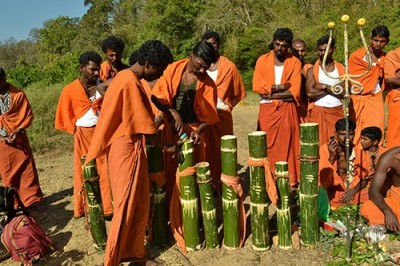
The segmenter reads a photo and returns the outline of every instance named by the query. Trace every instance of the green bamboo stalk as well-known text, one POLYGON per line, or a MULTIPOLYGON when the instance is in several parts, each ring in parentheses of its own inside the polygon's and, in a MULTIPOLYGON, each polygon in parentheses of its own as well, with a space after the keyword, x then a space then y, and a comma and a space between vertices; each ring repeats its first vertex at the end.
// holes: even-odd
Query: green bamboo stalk
POLYGON ((304 123, 300 125, 300 136, 301 140, 300 149, 300 194, 299 192, 300 203, 301 240, 303 244, 310 247, 315 247, 315 246, 319 240, 318 215, 317 211, 318 207, 318 201, 317 203, 318 193, 319 147, 318 123, 304 123))
MULTIPOLYGON (((222 206, 223 210, 224 232, 224 247, 228 249, 237 249, 240 245, 240 233, 239 210, 239 197, 234 190, 230 187, 223 183, 222 184, 222 206)), ((230 135, 226 135, 221 138, 221 149, 222 173, 229 176, 237 176, 237 137, 230 135)))
POLYGON ((278 246, 283 249, 288 249, 292 248, 291 231, 291 223, 290 200, 290 190, 289 181, 288 162, 275 162, 275 172, 277 180, 277 185, 279 193, 279 200, 277 208, 277 216, 278 238, 278 246))
MULTIPOLYGON (((265 173, 265 167, 250 167, 250 203, 252 239, 252 244, 253 250, 260 251, 264 251, 270 248, 269 227, 269 217, 268 208, 270 204, 270 201, 266 192, 265 173)), ((265 159, 267 155, 266 133, 262 131, 256 131, 249 134, 248 135, 250 159, 256 161, 265 159)))
POLYGON ((215 204, 215 200, 213 194, 213 189, 211 181, 210 174, 209 163, 205 162, 201 162, 196 165, 197 180, 199 184, 200 197, 202 209, 203 220, 205 235, 206 247, 212 249, 218 247, 219 243, 218 235, 217 216, 215 204))
MULTIPOLYGON (((198 250, 201 246, 201 243, 199 233, 200 228, 199 228, 198 205, 198 198, 195 178, 194 174, 189 176, 182 176, 180 179, 180 188, 182 211, 185 244, 188 251, 198 250)), ((179 165, 179 171, 182 171, 189 167, 194 166, 193 143, 192 139, 183 143, 181 151, 183 160, 179 165)))
MULTIPOLYGON (((168 230, 168 217, 166 199, 166 185, 159 186, 154 182, 152 182, 151 187, 152 202, 151 206, 152 214, 152 224, 151 228, 152 232, 152 239, 154 243, 161 243, 169 241, 168 230)), ((150 175, 156 173, 163 172, 164 170, 163 154, 162 150, 159 146, 155 145, 148 145, 148 166, 150 175)))
POLYGON ((93 243, 94 247, 98 250, 105 250, 107 239, 107 234, 104 216, 99 182, 99 177, 97 172, 95 159, 91 161, 85 166, 83 166, 87 156, 82 156, 81 159, 86 196, 88 203, 88 212, 87 219, 89 226, 90 231, 94 242, 93 243))

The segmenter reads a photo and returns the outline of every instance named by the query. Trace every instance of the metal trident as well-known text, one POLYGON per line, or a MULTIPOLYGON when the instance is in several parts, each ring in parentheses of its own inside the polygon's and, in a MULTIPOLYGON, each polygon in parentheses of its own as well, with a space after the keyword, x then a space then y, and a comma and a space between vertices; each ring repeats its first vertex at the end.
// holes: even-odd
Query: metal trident
MULTIPOLYGON (((344 115, 346 119, 346 140, 345 144, 346 152, 346 193, 349 194, 350 184, 350 158, 349 123, 349 110, 350 96, 353 94, 360 94, 363 90, 363 84, 353 79, 365 76, 370 70, 372 63, 371 56, 363 32, 362 28, 365 23, 365 19, 363 18, 358 19, 357 23, 359 27, 361 39, 366 51, 366 58, 368 63, 368 67, 363 73, 355 75, 349 73, 348 66, 348 59, 349 55, 348 50, 348 38, 347 23, 350 18, 348 15, 342 15, 341 20, 344 24, 344 58, 345 74, 336 77, 327 72, 326 67, 326 61, 329 50, 331 46, 333 30, 335 27, 335 22, 328 22, 329 34, 329 40, 325 52, 322 64, 321 66, 324 73, 330 78, 338 80, 332 87, 332 92, 336 95, 343 95, 342 101, 344 109, 344 115), (344 89, 342 84, 344 81, 344 89)), ((347 235, 347 260, 351 261, 351 247, 350 224, 350 198, 347 196, 347 215, 346 219, 347 235)))

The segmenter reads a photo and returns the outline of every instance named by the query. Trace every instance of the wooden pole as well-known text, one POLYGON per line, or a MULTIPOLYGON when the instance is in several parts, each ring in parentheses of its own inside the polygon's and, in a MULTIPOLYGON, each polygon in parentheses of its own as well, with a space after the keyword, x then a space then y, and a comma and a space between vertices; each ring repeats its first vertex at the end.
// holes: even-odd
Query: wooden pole
MULTIPOLYGON (((154 243, 161 243, 169 241, 168 230, 168 216, 166 200, 166 188, 165 184, 159 186, 156 182, 152 181, 151 184, 151 193, 152 205, 151 203, 152 219, 151 229, 152 235, 152 239, 154 243)), ((148 164, 150 179, 155 175, 159 175, 160 174, 164 175, 164 180, 165 178, 163 156, 162 149, 156 145, 148 145, 148 164)))
MULTIPOLYGON (((199 228, 198 205, 198 199, 196 183, 194 174, 187 176, 182 176, 180 179, 180 193, 181 199, 184 234, 185 245, 186 245, 188 251, 196 250, 201 247, 201 243, 199 233, 200 228, 199 228)), ((181 152, 183 161, 180 162, 179 167, 180 172, 194 165, 193 146, 193 142, 194 141, 190 140, 183 143, 181 152)))
POLYGON ((210 175, 209 163, 205 162, 201 162, 196 165, 197 181, 199 185, 200 197, 202 209, 203 222, 205 234, 206 248, 213 249, 219 246, 217 216, 213 191, 210 175))
POLYGON ((275 162, 275 172, 277 180, 277 185, 279 193, 279 200, 277 208, 277 216, 278 238, 278 244, 279 248, 286 249, 292 248, 291 231, 291 223, 290 200, 290 190, 289 181, 288 162, 275 162))
POLYGON ((86 156, 82 156, 81 159, 83 174, 84 183, 86 195, 88 203, 88 210, 87 219, 89 226, 90 231, 94 242, 93 243, 94 247, 98 250, 105 250, 107 239, 107 234, 104 216, 99 182, 99 177, 97 172, 95 160, 90 161, 86 166, 83 166, 86 160, 86 156))
POLYGON ((301 238, 303 245, 311 247, 315 247, 319 239, 318 214, 317 215, 318 204, 317 200, 318 196, 318 182, 319 160, 319 148, 318 123, 304 123, 300 125, 300 136, 301 140, 300 149, 300 194, 299 192, 300 200, 300 211, 301 233, 301 238))
MULTIPOLYGON (((224 247, 228 249, 235 249, 240 247, 240 237, 239 204, 239 197, 233 188, 222 182, 222 207, 223 211, 224 231, 224 247)), ((230 135, 226 135, 221 138, 221 148, 222 174, 228 176, 233 177, 237 177, 237 137, 230 135)))
MULTIPOLYGON (((252 239, 252 246, 255 251, 264 251, 270 248, 269 227, 269 217, 268 208, 270 204, 270 201, 266 192, 265 172, 265 168, 261 166, 250 166, 250 203, 252 239)), ((258 161, 266 159, 267 155, 266 133, 262 131, 256 131, 248 134, 250 160, 258 161)))

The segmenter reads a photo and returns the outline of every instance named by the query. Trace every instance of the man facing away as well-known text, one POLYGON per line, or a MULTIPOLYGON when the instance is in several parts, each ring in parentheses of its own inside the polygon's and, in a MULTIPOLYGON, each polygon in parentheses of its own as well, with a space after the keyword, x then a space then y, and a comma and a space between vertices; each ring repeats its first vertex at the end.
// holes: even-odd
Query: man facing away
POLYGON ((7 82, 5 70, 0 65, 0 175, 2 186, 16 188, 19 196, 22 202, 25 207, 33 207, 42 201, 43 195, 40 187, 38 175, 36 167, 26 130, 32 123, 33 119, 33 115, 31 107, 25 93, 7 82))
MULTIPOLYGON (((315 122, 319 124, 319 136, 320 146, 328 142, 330 137, 333 136, 336 121, 344 117, 344 113, 341 100, 342 95, 337 95, 332 92, 332 87, 337 81, 337 79, 329 78, 322 69, 322 64, 329 39, 329 36, 323 36, 317 40, 317 49, 319 58, 315 63, 313 67, 308 70, 306 86, 308 96, 310 100, 309 107, 309 115, 308 122, 315 122)), ((333 54, 335 50, 335 39, 332 39, 331 46, 328 52, 326 63, 326 71, 331 75, 335 77, 344 74, 345 70, 344 66, 333 59, 333 54)))
POLYGON ((360 210, 361 215, 367 219, 371 225, 385 225, 388 230, 395 232, 400 232, 400 222, 399 224, 400 216, 400 147, 398 146, 383 153, 379 160, 369 191, 370 201, 365 202, 361 207, 360 210), (386 179, 392 177, 393 185, 387 192, 387 196, 382 195, 381 190, 384 186, 386 179))
POLYGON ((113 78, 120 71, 127 68, 128 66, 122 63, 121 58, 123 52, 125 47, 123 40, 114 36, 110 36, 104 40, 102 44, 102 50, 106 56, 107 60, 101 64, 100 73, 100 80, 105 81, 108 79, 113 78))
POLYGON ((145 235, 150 206, 150 183, 146 152, 146 140, 165 148, 162 140, 157 133, 149 98, 140 81, 143 78, 149 81, 159 78, 167 66, 173 59, 171 52, 161 41, 152 40, 144 43, 139 49, 136 63, 128 68, 118 73, 109 85, 102 110, 87 157, 86 163, 106 152, 108 160, 110 180, 114 198, 114 216, 111 223, 107 241, 104 265, 109 266, 116 266, 123 262, 131 261, 144 264, 148 262, 144 245, 145 235))
POLYGON ((214 185, 218 191, 221 191, 221 184, 220 180, 221 172, 221 157, 220 153, 221 137, 225 135, 233 135, 233 123, 232 110, 240 101, 246 97, 246 91, 240 74, 234 63, 233 63, 226 57, 219 54, 219 50, 221 46, 219 33, 210 31, 203 33, 202 40, 213 45, 217 54, 217 61, 211 65, 207 72, 207 73, 214 81, 217 87, 217 111, 219 118, 219 122, 213 125, 209 126, 205 133, 206 153, 206 159, 210 164, 211 175, 214 185))
MULTIPOLYGON (((370 126, 378 126, 384 133, 384 106, 382 93, 384 88, 384 76, 383 72, 385 53, 383 50, 389 41, 389 31, 387 27, 382 25, 374 28, 372 31, 372 35, 368 49, 370 53, 372 61, 372 65, 370 71, 365 76, 354 79, 362 84, 364 88, 361 94, 353 94, 351 97, 354 109, 354 116, 357 126, 355 134, 354 144, 359 144, 360 140, 360 133, 363 128, 370 126)), ((349 73, 353 75, 364 73, 368 67, 367 55, 364 46, 351 54, 349 58, 349 73)))
POLYGON ((275 162, 280 161, 287 161, 290 175, 290 186, 296 186, 299 180, 299 163, 297 158, 299 154, 299 124, 297 115, 296 106, 300 100, 301 74, 301 62, 289 52, 294 33, 288 28, 278 28, 274 34, 272 42, 273 50, 270 52, 259 57, 256 64, 253 79, 253 91, 260 95, 260 108, 258 118, 258 128, 267 133, 267 149, 268 157, 273 174, 275 162))
MULTIPOLYGON (((55 128, 61 130, 65 131, 70 134, 74 135, 74 191, 73 195, 74 207, 74 218, 84 217, 86 200, 83 191, 83 173, 81 163, 81 157, 87 155, 99 116, 104 94, 104 90, 100 90, 96 87, 98 80, 101 61, 100 55, 93 51, 89 51, 82 54, 79 59, 80 69, 80 76, 76 80, 64 87, 59 100, 56 113, 55 128)), ((97 171, 98 171, 104 214, 107 219, 111 219, 113 213, 113 209, 111 191, 108 175, 107 164, 105 154, 96 158, 97 171)))

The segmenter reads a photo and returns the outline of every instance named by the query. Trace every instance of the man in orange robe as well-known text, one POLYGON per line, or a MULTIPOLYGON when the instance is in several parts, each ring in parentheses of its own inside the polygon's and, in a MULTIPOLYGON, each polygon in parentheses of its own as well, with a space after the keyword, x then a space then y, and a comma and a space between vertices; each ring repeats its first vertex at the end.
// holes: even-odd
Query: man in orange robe
POLYGON ((25 130, 32 124, 33 118, 32 110, 28 100, 24 92, 16 88, 6 81, 6 75, 4 70, 0 65, 0 175, 2 186, 16 188, 19 196, 22 202, 25 207, 32 207, 40 203, 43 197, 35 164, 31 148, 25 130))
POLYGON ((386 136, 386 147, 389 148, 400 145, 400 113, 399 115, 400 106, 400 47, 394 50, 389 52, 385 58, 384 68, 385 82, 389 90, 386 97, 386 101, 388 105, 388 116, 386 136))
MULTIPOLYGON (((389 41, 389 29, 385 26, 378 26, 372 30, 372 35, 368 49, 371 55, 372 65, 370 70, 365 76, 354 79, 363 85, 363 91, 359 94, 353 94, 351 97, 354 110, 354 116, 357 126, 355 134, 354 144, 358 145, 360 141, 360 133, 363 128, 371 126, 378 126, 384 133, 384 106, 382 93, 384 89, 384 77, 383 70, 385 55, 383 49, 389 41)), ((356 75, 364 73, 368 68, 368 60, 364 46, 351 54, 349 58, 349 74, 356 75)))
POLYGON ((300 101, 298 106, 297 107, 297 112, 300 124, 308 122, 307 120, 308 108, 308 98, 306 90, 306 76, 308 69, 310 69, 313 65, 305 62, 306 48, 306 44, 304 40, 300 39, 296 39, 292 41, 292 46, 291 48, 294 56, 295 56, 301 61, 302 65, 302 82, 300 96, 301 94, 301 101, 300 101))
POLYGON ((369 195, 371 200, 366 202, 361 206, 360 211, 361 215, 367 219, 371 225, 385 225, 388 230, 395 232, 400 232, 400 147, 398 146, 383 153, 379 160, 376 171, 373 177, 369 191, 369 195), (391 177, 393 181, 393 185, 387 192, 387 196, 382 195, 381 191, 386 181, 386 179, 391 177))
MULTIPOLYGON (((340 119, 344 117, 344 113, 341 100, 343 95, 337 95, 332 92, 332 86, 336 84, 338 80, 331 78, 324 73, 322 69, 321 63, 323 60, 329 39, 329 36, 323 36, 317 40, 317 49, 320 58, 315 62, 314 67, 307 72, 307 80, 306 87, 308 96, 310 100, 308 108, 309 112, 309 116, 308 121, 318 123, 319 125, 319 136, 320 146, 328 142, 330 137, 334 134, 335 123, 340 119)), ((332 39, 331 46, 328 52, 326 63, 326 69, 329 74, 335 77, 344 74, 345 70, 344 66, 333 59, 333 54, 335 50, 335 39, 332 39)), ((340 84, 343 88, 343 84, 340 84)))
MULTIPOLYGON (((66 86, 61 93, 57 109, 55 123, 55 128, 74 135, 74 217, 79 218, 85 215, 85 198, 82 167, 81 164, 81 157, 86 156, 94 133, 99 114, 104 92, 97 90, 96 85, 98 79, 101 56, 94 52, 85 52, 80 57, 80 74, 79 78, 66 86)), ((96 159, 97 172, 98 171, 104 214, 107 219, 111 219, 113 212, 113 208, 110 184, 109 182, 107 164, 105 154, 96 159)))
POLYGON ((106 80, 114 77, 120 71, 127 68, 128 66, 122 63, 121 58, 123 52, 125 47, 123 40, 114 36, 110 36, 104 40, 102 44, 102 50, 108 59, 102 63, 100 67, 100 75, 99 77, 101 81, 106 81, 106 80))
MULTIPOLYGON (((218 59, 214 48, 211 44, 204 42, 198 42, 194 48, 192 54, 189 59, 179 60, 168 66, 163 75, 158 81, 153 89, 153 94, 164 107, 162 108, 167 109, 166 114, 170 117, 169 122, 164 123, 164 139, 167 144, 171 144, 176 143, 183 131, 192 140, 195 146, 194 151, 195 163, 205 161, 206 156, 203 133, 209 125, 216 124, 219 120, 216 108, 217 102, 217 89, 215 84, 211 78, 206 74, 206 70, 218 59)), ((178 163, 176 156, 170 153, 165 153, 165 168, 167 179, 167 203, 170 207, 170 216, 171 226, 174 236, 182 250, 186 250, 183 239, 181 214, 181 210, 176 183, 176 174, 178 163)))
POLYGON ((259 94, 261 98, 260 103, 260 109, 258 117, 258 128, 267 133, 267 149, 268 159, 271 164, 273 174, 276 161, 287 161, 290 175, 290 186, 296 186, 299 180, 299 163, 297 159, 299 152, 299 125, 296 108, 297 104, 300 100, 301 76, 301 63, 298 59, 288 52, 290 46, 293 38, 293 34, 291 30, 287 28, 280 28, 274 34, 272 44, 274 50, 259 57, 256 64, 253 79, 253 91, 259 94))
POLYGON ((153 116, 150 102, 147 95, 140 82, 142 78, 149 81, 159 78, 168 64, 172 61, 172 55, 169 49, 162 42, 153 40, 145 43, 139 48, 137 63, 125 70, 118 73, 109 86, 102 110, 88 154, 86 163, 106 152, 108 160, 110 180, 114 198, 114 216, 112 220, 107 241, 104 265, 109 266, 115 266, 128 261, 143 262, 147 260, 144 244, 145 234, 149 214, 150 192, 150 183, 146 153, 146 139, 162 147, 164 141, 158 136, 153 116))
POLYGON ((352 145, 355 129, 355 123, 353 120, 349 120, 349 142, 351 143, 350 152, 350 176, 348 177, 350 186, 349 194, 346 194, 346 155, 345 153, 346 123, 344 117, 336 122, 334 137, 330 139, 328 143, 326 143, 320 147, 319 176, 319 184, 326 189, 330 201, 331 209, 336 209, 346 204, 348 197, 351 204, 356 204, 364 202, 368 200, 368 195, 366 190, 361 190, 362 186, 362 180, 368 176, 368 170, 365 162, 367 158, 362 158, 362 151, 361 147, 352 145))
POLYGON ((209 126, 205 133, 206 153, 206 159, 210 164, 211 177, 212 177, 214 185, 218 191, 221 191, 221 184, 220 180, 221 174, 221 154, 220 156, 221 137, 225 135, 233 135, 233 123, 232 110, 240 101, 246 97, 245 87, 240 74, 234 63, 233 63, 227 58, 219 54, 220 45, 220 35, 216 32, 207 32, 202 35, 202 40, 207 42, 213 45, 217 52, 218 60, 207 69, 207 74, 213 79, 217 87, 217 93, 218 97, 217 102, 217 111, 219 118, 219 122, 213 125, 209 126))

